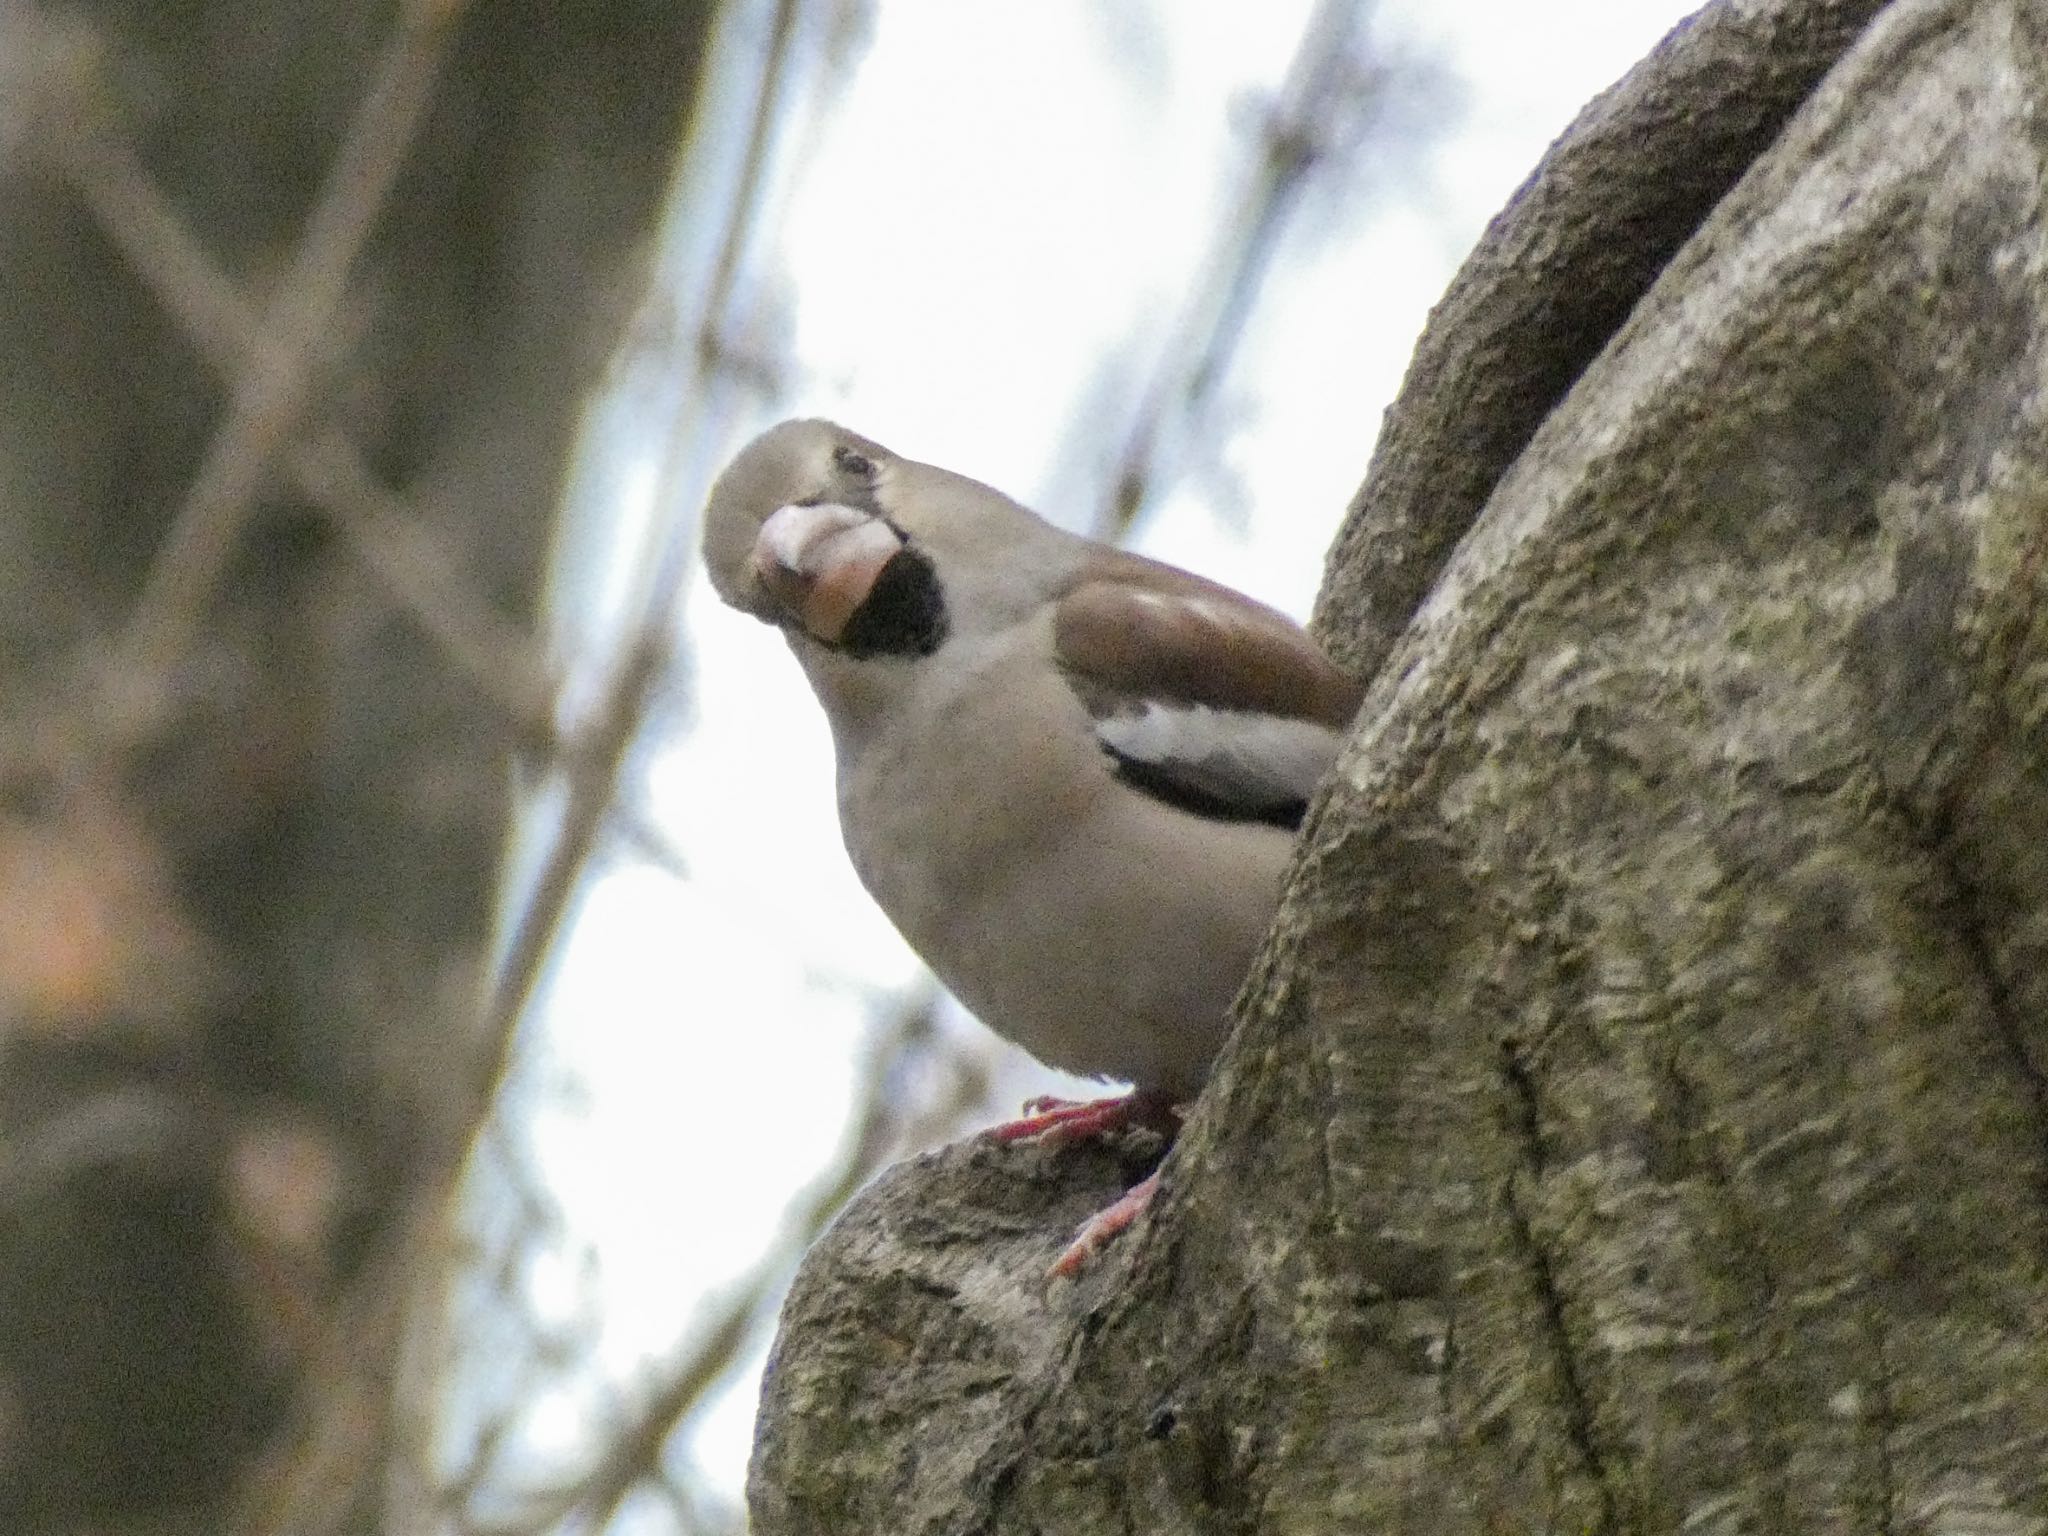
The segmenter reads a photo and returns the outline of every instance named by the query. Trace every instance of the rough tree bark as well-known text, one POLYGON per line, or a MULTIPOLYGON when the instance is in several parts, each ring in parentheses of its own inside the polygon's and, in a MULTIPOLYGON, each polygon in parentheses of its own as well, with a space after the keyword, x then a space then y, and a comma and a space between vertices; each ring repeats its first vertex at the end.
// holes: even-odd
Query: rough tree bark
POLYGON ((0 1530, 221 1530, 253 1470, 286 1471, 308 1377, 353 1384, 354 1403, 318 1421, 326 1478, 255 1513, 302 1530, 375 1521, 399 1306, 432 1232, 400 1220, 441 1188, 471 1133, 487 1074, 475 1022, 508 815, 508 747, 544 743, 552 706, 530 634, 537 579, 581 403, 635 299, 713 6, 644 0, 588 7, 497 1, 73 0, 61 7, 0 0, 0 936, 0 1530))
POLYGON ((791 1296, 766 1387, 750 1492, 758 1532, 2042 1531, 2048 1522, 2048 624, 2038 613, 2048 522, 2048 12, 2041 0, 1902 0, 1883 8, 1762 1, 1711 6, 1580 121, 1493 230, 1433 323, 1335 557, 1319 623, 1374 683, 1351 747, 1311 820, 1287 900, 1217 1073, 1172 1156, 1152 1219, 1071 1287, 1038 1280, 1072 1220, 1116 1183, 1113 1157, 961 1145, 891 1172, 815 1248, 791 1296))

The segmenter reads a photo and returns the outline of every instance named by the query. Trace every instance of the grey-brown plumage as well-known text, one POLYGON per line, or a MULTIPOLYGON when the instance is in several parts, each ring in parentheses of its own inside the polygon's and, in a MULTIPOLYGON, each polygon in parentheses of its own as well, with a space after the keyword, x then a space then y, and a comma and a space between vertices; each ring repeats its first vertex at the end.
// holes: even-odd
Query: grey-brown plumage
POLYGON ((987 485, 911 460, 825 421, 792 421, 756 438, 718 479, 706 511, 702 545, 714 585, 726 602, 781 626, 832 724, 843 838, 863 883, 934 971, 985 1023, 1049 1064, 1186 1099, 1200 1087, 1226 1027, 1229 1007, 1274 910, 1302 805, 1334 754, 1360 694, 1292 620, 1218 584, 1060 530, 987 485))

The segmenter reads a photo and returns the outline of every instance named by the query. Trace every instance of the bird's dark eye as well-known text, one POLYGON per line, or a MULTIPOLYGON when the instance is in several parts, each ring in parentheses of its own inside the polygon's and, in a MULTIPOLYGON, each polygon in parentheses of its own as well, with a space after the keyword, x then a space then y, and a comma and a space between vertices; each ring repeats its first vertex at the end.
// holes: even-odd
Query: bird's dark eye
POLYGON ((833 450, 833 461, 837 467, 848 474, 863 478, 872 476, 875 466, 868 457, 848 447, 840 446, 833 450))

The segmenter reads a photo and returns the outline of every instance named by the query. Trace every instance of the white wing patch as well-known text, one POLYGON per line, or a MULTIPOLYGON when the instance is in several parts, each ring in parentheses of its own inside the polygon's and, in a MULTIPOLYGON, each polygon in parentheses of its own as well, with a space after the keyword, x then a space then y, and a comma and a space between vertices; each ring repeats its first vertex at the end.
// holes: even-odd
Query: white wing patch
POLYGON ((1147 766, 1175 784, 1221 802, 1249 810, 1307 800, 1341 746, 1340 732, 1313 721, 1195 705, 1148 701, 1139 713, 1115 715, 1096 721, 1096 738, 1117 757, 1147 766))

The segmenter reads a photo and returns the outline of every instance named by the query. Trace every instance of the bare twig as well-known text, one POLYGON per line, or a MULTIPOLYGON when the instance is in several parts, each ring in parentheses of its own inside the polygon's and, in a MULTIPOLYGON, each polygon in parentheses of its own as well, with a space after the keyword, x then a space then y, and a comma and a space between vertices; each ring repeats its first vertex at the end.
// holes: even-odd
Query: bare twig
POLYGON ((671 652, 672 600, 665 595, 649 604, 626 644, 611 681, 592 717, 574 732, 566 756, 567 798, 552 840, 515 921, 479 1023, 480 1054, 471 1087, 471 1103, 478 1115, 495 1097, 509 1060, 516 1021, 523 1015, 612 807, 620 768, 637 737, 652 690, 666 670, 671 652))
POLYGON ((737 288, 739 275, 764 198, 770 164, 792 72, 802 0, 778 0, 742 161, 739 182, 706 288, 698 337, 699 365, 708 372, 734 362, 726 325, 737 288))
POLYGON ((328 513, 361 562, 443 650, 500 708, 518 740, 531 751, 554 752, 559 746, 553 712, 556 684, 524 632, 471 595, 444 547, 404 499, 375 478, 358 447, 331 428, 292 448, 287 464, 297 488, 328 513))
POLYGON ((607 1436, 600 1456, 582 1473, 534 1499, 516 1518, 478 1527, 490 1536, 532 1536, 558 1529, 604 1530, 636 1487, 662 1476, 662 1456, 673 1437, 739 1363, 778 1305, 788 1273, 798 1258, 839 1209, 892 1153, 927 1136, 935 1124, 951 1124, 982 1095, 985 1080, 976 1062, 959 1051, 943 1050, 938 1059, 948 1073, 947 1089, 916 1123, 906 1123, 894 1102, 894 1089, 912 1059, 932 1051, 939 1038, 933 1021, 938 994, 929 984, 905 1001, 871 1047, 856 1093, 852 1122, 833 1165, 790 1203, 779 1238, 728 1292, 644 1396, 629 1421, 607 1436))
POLYGON ((414 1289, 411 1261, 440 1229, 440 1200, 435 1192, 425 1189, 406 1202, 395 1235, 324 1330, 303 1375, 311 1390, 301 1413, 299 1433, 272 1462, 273 1474, 251 1482, 242 1516, 231 1528, 251 1536, 325 1536, 344 1527, 367 1485, 365 1473, 387 1446, 391 1377, 373 1363, 390 1360, 414 1289))
MULTIPOLYGON (((484 1024, 484 1039, 502 1042, 509 1034, 509 1010, 524 1005, 581 866, 611 805, 613 781, 666 655, 667 604, 647 615, 585 740, 565 745, 552 717, 553 679, 532 663, 526 638, 484 606, 471 603, 440 547, 399 496, 376 481, 358 449, 337 431, 325 428, 290 451, 285 465, 303 492, 332 515, 362 559, 466 671, 501 704, 521 740, 571 764, 571 792, 557 856, 550 857, 514 936, 484 1024)), ((265 320, 218 269, 102 112, 95 112, 62 157, 105 227, 206 354, 226 372, 261 373, 265 320)), ((350 148, 333 176, 300 264, 308 296, 290 307, 284 334, 311 337, 311 319, 331 314, 352 255, 375 215, 369 192, 388 188, 411 128, 395 117, 416 118, 431 80, 441 32, 429 38, 404 33, 394 42, 350 148), (374 116, 382 131, 363 126, 374 116)), ((213 538, 241 511, 209 498, 211 510, 179 521, 214 531, 174 533, 127 634, 136 643, 161 629, 152 615, 181 610, 165 593, 200 594, 191 582, 212 559, 213 538)), ((642 851, 671 869, 681 862, 662 834, 634 816, 628 831, 642 851)), ((448 21, 455 6, 410 9, 407 15, 448 21)), ((493 1049, 482 1073, 493 1084, 502 1069, 501 1050, 493 1049)), ((216 449, 237 436, 233 422, 215 440, 216 449)))
POLYGON ((1228 215, 1220 219, 1202 277, 1143 396, 1117 462, 1108 500, 1097 522, 1096 535, 1114 540, 1127 534, 1158 489, 1162 466, 1178 459, 1190 434, 1199 431, 1239 344, 1289 220, 1315 172, 1337 145, 1336 125, 1357 119, 1356 97, 1371 83, 1360 68, 1359 35, 1370 0, 1321 0, 1308 21, 1279 97, 1264 117, 1256 158, 1228 215))
POLYGON ((423 113, 460 6, 441 3, 408 5, 329 174, 298 252, 261 324, 256 347, 243 359, 227 419, 215 435, 167 535, 112 656, 107 686, 119 720, 140 704, 144 716, 162 691, 150 685, 180 653, 241 533, 248 511, 282 444, 298 424, 357 254, 375 223, 423 113))
MULTIPOLYGON (((488 1101, 506 1068, 514 1024, 523 1012, 614 801, 619 768, 637 735, 650 693, 665 671, 680 607, 687 542, 680 517, 658 532, 652 554, 637 567, 646 573, 637 616, 603 699, 567 755, 568 798, 553 840, 516 921, 479 1028, 483 1045, 476 1088, 480 1103, 488 1101)), ((742 184, 716 259, 696 356, 700 375, 717 367, 717 349, 704 343, 733 304, 736 276, 765 179, 773 114, 756 111, 742 184)), ((763 96, 781 99, 799 6, 796 0, 780 0, 759 89, 763 96)), ((662 482, 676 484, 683 428, 670 436, 662 482)))
POLYGON ((631 804, 615 802, 612 812, 613 823, 623 843, 642 861, 677 880, 689 878, 688 860, 674 839, 650 818, 644 810, 631 804))
MULTIPOLYGON (((535 658, 526 634, 468 594, 445 550, 403 498, 376 479, 358 447, 332 426, 317 429, 285 453, 283 467, 302 494, 329 514, 365 566, 443 649, 504 711, 518 739, 534 750, 553 747, 553 680, 535 658)), ((213 365, 229 379, 245 373, 262 351, 266 318, 204 250, 190 226, 148 173, 104 102, 86 102, 57 144, 59 161, 132 267, 213 365)))
MULTIPOLYGON (((614 805, 617 779, 667 660, 675 610, 673 579, 649 595, 603 699, 584 729, 566 743, 553 726, 554 679, 535 663, 528 639, 466 593, 459 574, 405 500, 377 480, 358 448, 337 427, 321 424, 314 389, 344 304, 351 267, 375 223, 425 108, 459 3, 410 5, 324 186, 296 259, 267 309, 246 296, 217 264, 141 163, 104 93, 53 139, 52 153, 133 267, 232 387, 231 405, 175 518, 109 662, 101 704, 123 735, 145 725, 246 527, 267 475, 282 474, 329 516, 368 570, 501 705, 523 740, 562 764, 568 802, 513 930, 481 1023, 484 1045, 471 1100, 478 1115, 499 1087, 513 1035, 607 817, 619 816, 642 851, 673 865, 666 839, 614 805)), ((358 1329, 394 1327, 404 1288, 381 1273, 358 1293, 345 1326, 314 1348, 310 1374, 324 1385, 307 1438, 319 1453, 295 1457, 262 1492, 261 1528, 321 1529, 345 1516, 344 1490, 359 1486, 365 1460, 388 1446, 387 1382, 355 1368, 358 1329)), ((687 1406, 721 1375, 755 1326, 776 1272, 766 1267, 701 1340, 676 1389, 687 1406)), ((444 1221, 449 1167, 423 1181, 393 1253, 417 1253, 430 1238, 420 1223, 444 1221)), ((765 93, 781 99, 797 7, 785 0, 765 93)), ((746 238, 744 223, 732 232, 714 281, 721 310, 729 305, 746 238)), ((763 125, 749 154, 750 198, 757 200, 769 153, 763 125)))

